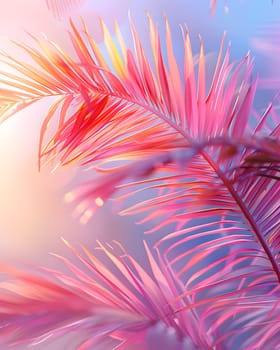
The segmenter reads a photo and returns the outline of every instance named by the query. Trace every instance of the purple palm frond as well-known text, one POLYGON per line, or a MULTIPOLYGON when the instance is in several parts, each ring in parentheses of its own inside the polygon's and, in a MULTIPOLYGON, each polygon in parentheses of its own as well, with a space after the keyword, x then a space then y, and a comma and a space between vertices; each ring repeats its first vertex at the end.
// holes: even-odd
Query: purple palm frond
POLYGON ((117 243, 112 246, 105 246, 99 243, 99 248, 103 256, 102 260, 84 248, 82 254, 71 248, 82 264, 84 268, 79 268, 66 259, 59 257, 74 275, 73 277, 56 271, 45 269, 40 269, 40 275, 28 274, 3 267, 1 269, 6 272, 11 280, 0 284, 1 303, 0 312, 0 341, 7 345, 15 345, 19 343, 35 344, 70 333, 76 333, 83 339, 78 349, 90 349, 95 345, 106 344, 111 339, 108 349, 124 349, 132 344, 137 345, 142 349, 150 349, 157 344, 169 349, 212 349, 211 338, 208 334, 197 334, 199 320, 194 309, 180 314, 175 311, 190 304, 188 298, 178 299, 184 290, 183 286, 173 273, 167 269, 159 257, 155 258, 145 244, 146 252, 150 267, 149 274, 117 243))
MULTIPOLYGON (((265 275, 246 282, 246 276, 252 272, 257 275, 258 266, 231 271, 234 265, 242 265, 242 256, 217 273, 218 280, 214 281, 213 276, 195 283, 184 285, 159 255, 154 256, 145 243, 146 255, 149 263, 148 272, 117 243, 105 246, 99 243, 99 251, 94 255, 84 248, 82 253, 70 247, 78 258, 81 268, 61 257, 57 257, 70 269, 72 275, 53 270, 40 268, 37 273, 27 274, 4 266, 0 269, 8 274, 7 281, 0 284, 1 303, 0 312, 0 342, 8 346, 22 344, 36 345, 67 334, 79 335, 80 343, 76 349, 82 350, 90 349, 94 346, 103 346, 102 349, 125 349, 132 345, 137 349, 152 349, 157 346, 165 350, 220 350, 238 348, 242 345, 244 349, 267 348, 279 349, 279 287, 265 291, 262 283, 266 280, 265 275), (226 277, 228 290, 224 289, 223 281, 226 277), (260 294, 261 289, 266 297, 260 294)), ((192 258, 198 262, 202 252, 192 258)))

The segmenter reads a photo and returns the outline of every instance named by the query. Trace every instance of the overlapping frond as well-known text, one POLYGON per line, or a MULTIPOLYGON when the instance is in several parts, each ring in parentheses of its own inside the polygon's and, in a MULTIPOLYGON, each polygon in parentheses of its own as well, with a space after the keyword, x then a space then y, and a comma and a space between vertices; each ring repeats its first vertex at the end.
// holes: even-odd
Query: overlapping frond
MULTIPOLYGON (((184 302, 176 299, 183 291, 183 285, 169 270, 165 268, 160 258, 155 258, 149 249, 145 244, 147 258, 150 265, 150 273, 146 272, 117 242, 113 246, 99 244, 99 251, 94 255, 84 248, 82 253, 71 248, 82 264, 84 268, 79 268, 66 259, 59 257, 67 266, 74 276, 68 275, 55 270, 39 269, 40 275, 28 274, 10 269, 6 271, 10 280, 0 284, 1 305, 0 310, 0 341, 7 345, 22 343, 37 344, 62 335, 80 332, 78 338, 82 339, 78 349, 92 349, 93 345, 108 344, 102 349, 126 349, 130 344, 138 345, 140 349, 151 349, 156 344, 164 346, 170 342, 170 349, 178 350, 191 349, 212 349, 211 340, 207 334, 196 334, 199 320, 193 310, 182 313, 175 313, 178 308, 191 304, 186 304, 187 298, 184 302), (103 254, 103 258, 98 258, 99 253, 103 254), (107 343, 110 338, 112 343, 107 343)), ((0 269, 5 272, 5 266, 0 269)))
MULTIPOLYGON (((57 256, 71 270, 71 275, 48 269, 36 269, 39 274, 30 274, 1 266, 1 270, 7 273, 8 279, 0 284, 1 305, 0 310, 0 342, 8 346, 23 343, 36 345, 66 334, 79 334, 80 343, 76 349, 84 350, 103 345, 103 349, 125 349, 132 345, 137 348, 150 350, 156 346, 171 350, 221 350, 240 347, 241 342, 248 349, 271 347, 275 350, 279 349, 279 288, 263 291, 263 282, 267 279, 264 272, 260 278, 257 265, 248 269, 241 266, 248 257, 242 256, 229 264, 223 259, 216 259, 215 264, 224 267, 204 280, 196 281, 197 275, 185 287, 180 279, 158 254, 154 257, 145 243, 146 254, 149 265, 148 272, 117 243, 106 245, 99 244, 99 250, 94 255, 84 247, 82 253, 70 247, 83 265, 79 267, 62 257, 57 256), (248 274, 259 277, 246 282, 248 274), (259 294, 259 289, 266 293, 266 298, 259 294)), ((203 254, 196 252, 187 268, 197 263, 203 254)), ((255 254, 252 244, 252 255, 255 254)), ((195 247, 190 253, 194 253, 195 247)), ((204 269, 214 268, 210 266, 204 269)))

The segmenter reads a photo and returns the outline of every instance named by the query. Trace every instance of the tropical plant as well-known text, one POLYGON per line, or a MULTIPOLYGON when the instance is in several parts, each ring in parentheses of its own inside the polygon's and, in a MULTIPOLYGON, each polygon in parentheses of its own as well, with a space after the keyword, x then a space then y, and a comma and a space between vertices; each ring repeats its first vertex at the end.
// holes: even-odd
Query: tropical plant
POLYGON ((176 313, 177 309, 190 305, 190 297, 178 298, 185 290, 183 285, 175 274, 165 266, 158 254, 158 263, 145 243, 145 248, 151 271, 151 276, 129 255, 125 252, 121 245, 116 243, 112 246, 104 246, 99 242, 99 248, 110 263, 114 264, 115 270, 109 268, 97 257, 84 248, 84 255, 70 247, 88 271, 80 269, 64 258, 58 256, 75 276, 74 278, 61 272, 45 269, 38 270, 37 274, 25 274, 14 269, 2 267, 2 271, 7 272, 14 280, 2 283, 1 287, 14 293, 1 293, 1 307, 0 311, 1 321, 0 335, 5 345, 13 344, 28 343, 35 345, 47 340, 51 337, 57 337, 68 333, 77 333, 81 343, 77 349, 90 349, 94 346, 110 349, 123 349, 132 344, 142 348, 153 349, 156 345, 168 349, 209 349, 211 344, 210 335, 202 331, 198 337, 196 333, 199 326, 199 320, 193 309, 183 313, 176 313))
MULTIPOLYGON (((252 64, 249 54, 240 63, 230 63, 230 47, 224 52, 224 37, 218 56, 211 83, 207 81, 203 43, 201 39, 199 59, 196 68, 187 27, 183 32, 184 58, 182 68, 178 65, 173 50, 170 28, 166 19, 166 38, 164 44, 156 27, 148 15, 154 65, 151 64, 131 20, 131 31, 135 50, 127 48, 117 24, 114 39, 101 21, 107 53, 103 54, 84 24, 81 31, 71 22, 70 36, 77 58, 71 57, 52 41, 35 39, 39 49, 18 43, 33 59, 34 65, 23 62, 3 52, 2 60, 11 70, 1 72, 1 119, 5 120, 18 111, 41 99, 55 97, 42 126, 39 150, 39 165, 48 162, 63 166, 75 163, 83 168, 90 168, 95 175, 93 180, 83 184, 76 191, 66 194, 66 200, 78 202, 77 213, 81 215, 81 221, 86 222, 100 206, 118 190, 125 191, 121 198, 132 196, 141 191, 149 191, 150 197, 123 210, 123 214, 147 213, 143 220, 152 224, 150 232, 162 231, 162 236, 156 245, 157 261, 146 247, 151 269, 150 276, 128 255, 111 254, 107 248, 100 247, 117 267, 125 282, 120 282, 111 270, 87 253, 92 261, 89 266, 94 276, 90 278, 67 262, 76 275, 75 281, 56 272, 48 272, 48 276, 58 277, 63 285, 10 273, 18 278, 14 283, 3 286, 4 310, 1 315, 4 325, 2 334, 20 327, 27 341, 72 329, 84 329, 90 333, 84 347, 91 346, 94 340, 91 335, 108 335, 121 342, 120 349, 143 338, 143 334, 149 329, 153 340, 153 326, 159 322, 159 338, 167 327, 172 327, 174 335, 169 349, 215 349, 280 349, 279 332, 279 288, 280 276, 279 253, 280 209, 280 123, 276 108, 271 104, 261 116, 252 109, 257 82, 252 77, 252 64), (48 315, 50 328, 33 329, 48 309, 55 310, 48 315), (57 301, 66 296, 78 302, 74 311, 63 304, 57 309, 57 301), (58 115, 55 133, 45 142, 45 135, 50 133, 49 125, 58 115), (25 308, 24 314, 30 322, 22 319, 19 310, 25 308), (27 286, 40 290, 35 296, 27 286), (113 318, 108 321, 109 309, 113 318), (134 300, 136 305, 129 305, 134 300)), ((22 333, 14 333, 11 341, 22 338, 22 333)))

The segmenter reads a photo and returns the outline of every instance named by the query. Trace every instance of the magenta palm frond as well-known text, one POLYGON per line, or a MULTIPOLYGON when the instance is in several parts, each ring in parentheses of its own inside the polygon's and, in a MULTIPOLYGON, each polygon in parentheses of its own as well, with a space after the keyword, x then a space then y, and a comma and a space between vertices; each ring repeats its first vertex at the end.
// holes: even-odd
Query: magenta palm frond
POLYGON ((100 259, 84 248, 83 254, 71 248, 83 265, 81 269, 62 257, 59 257, 74 275, 73 277, 56 271, 45 269, 40 270, 40 275, 28 274, 2 267, 2 271, 6 271, 10 280, 0 284, 1 305, 0 310, 0 341, 7 345, 15 345, 20 343, 37 344, 59 336, 71 333, 77 334, 82 339, 78 349, 91 349, 95 345, 106 344, 111 339, 110 345, 101 349, 124 349, 133 344, 138 345, 140 349, 150 349, 157 344, 163 346, 167 349, 181 350, 186 349, 212 349, 210 335, 197 332, 199 320, 194 310, 182 313, 176 313, 177 309, 190 305, 189 298, 178 299, 184 290, 179 280, 165 267, 159 257, 155 259, 146 244, 146 254, 151 268, 148 274, 117 242, 113 246, 98 244, 104 258, 100 259))
MULTIPOLYGON (((168 350, 220 350, 238 348, 241 343, 244 349, 267 348, 279 349, 279 288, 264 291, 262 283, 266 280, 265 274, 246 283, 246 275, 257 273, 257 265, 248 269, 241 266, 245 259, 241 257, 208 278, 194 283, 197 276, 193 276, 192 286, 183 284, 180 279, 158 254, 155 258, 149 249, 145 244, 147 259, 149 263, 148 272, 117 243, 105 246, 99 243, 99 251, 94 255, 83 247, 83 254, 71 248, 84 267, 79 267, 64 258, 58 256, 71 272, 72 276, 55 270, 39 269, 40 274, 29 274, 1 266, 1 270, 8 274, 7 281, 0 284, 1 305, 0 310, 0 342, 8 346, 22 343, 36 345, 68 334, 77 334, 81 343, 76 348, 80 350, 90 349, 94 346, 104 349, 125 349, 132 345, 138 349, 152 349, 156 347, 168 350), (223 278, 227 279, 228 290, 224 289, 223 278), (233 272, 234 264, 240 268, 233 272), (265 299, 259 291, 266 295, 265 299)), ((192 258, 198 263, 203 251, 192 258)))
POLYGON ((173 52, 171 35, 168 23, 166 21, 166 40, 168 63, 164 62, 159 35, 150 18, 150 32, 155 64, 155 72, 148 61, 132 22, 131 27, 135 45, 134 53, 125 46, 118 27, 116 28, 119 50, 103 23, 104 39, 110 61, 108 63, 84 25, 84 37, 73 24, 70 36, 78 57, 75 61, 53 43, 36 40, 41 50, 19 44, 28 52, 37 65, 31 66, 3 53, 3 61, 17 71, 17 75, 1 71, 1 81, 6 88, 2 89, 1 100, 4 109, 1 114, 2 120, 31 103, 48 96, 57 96, 57 101, 50 109, 42 128, 41 143, 47 126, 57 111, 60 117, 57 132, 40 153, 41 158, 49 157, 59 152, 61 165, 76 161, 85 164, 123 159, 127 160, 147 157, 158 153, 158 149, 163 151, 181 148, 194 148, 197 142, 205 142, 205 138, 212 138, 226 136, 236 139, 245 133, 241 124, 247 125, 256 83, 251 81, 251 73, 252 65, 249 56, 238 64, 229 63, 229 47, 223 59, 224 38, 219 53, 210 91, 206 94, 206 85, 204 51, 202 41, 199 62, 197 84, 189 34, 185 31, 183 40, 185 53, 182 77, 173 52))
POLYGON ((48 96, 58 96, 57 101, 50 109, 42 128, 41 137, 40 157, 45 159, 58 153, 60 165, 78 161, 84 165, 93 165, 97 163, 112 163, 116 160, 133 161, 143 160, 150 164, 152 156, 158 157, 159 153, 170 153, 188 149, 195 153, 205 147, 209 139, 219 138, 218 143, 222 144, 221 139, 225 137, 223 154, 227 154, 228 144, 227 137, 234 145, 245 144, 249 126, 243 129, 243 124, 247 125, 256 84, 250 80, 251 64, 249 55, 239 65, 229 64, 229 48, 223 58, 223 42, 219 55, 210 90, 207 95, 205 90, 206 82, 203 44, 201 43, 198 79, 197 85, 191 46, 187 30, 184 39, 185 52, 184 73, 182 77, 173 53, 171 35, 168 23, 166 21, 166 40, 168 65, 164 62, 159 34, 149 19, 151 40, 156 68, 154 72, 144 52, 134 27, 131 25, 135 46, 135 53, 125 47, 118 26, 116 30, 120 53, 103 23, 104 39, 111 62, 106 62, 97 45, 84 27, 84 39, 72 23, 71 39, 78 57, 75 61, 53 43, 46 43, 37 40, 42 51, 29 47, 23 46, 39 67, 27 65, 4 53, 5 62, 24 76, 2 72, 2 82, 6 88, 2 90, 1 98, 2 106, 2 120, 28 105, 48 96), (42 143, 47 127, 56 112, 59 112, 59 125, 56 133, 43 150, 42 143))

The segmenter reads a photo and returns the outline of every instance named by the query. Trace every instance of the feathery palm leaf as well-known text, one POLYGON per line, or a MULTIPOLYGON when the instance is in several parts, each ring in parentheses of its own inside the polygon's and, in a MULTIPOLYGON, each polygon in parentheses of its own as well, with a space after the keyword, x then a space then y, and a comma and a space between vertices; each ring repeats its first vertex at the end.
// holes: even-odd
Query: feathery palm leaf
MULTIPOLYGON (((219 277, 227 276, 231 283, 231 289, 222 295, 217 295, 222 279, 211 286, 210 279, 191 288, 183 285, 181 281, 163 261, 158 251, 155 258, 145 243, 145 247, 149 266, 149 273, 117 243, 105 246, 99 243, 103 259, 83 248, 83 254, 70 247, 84 267, 79 268, 65 258, 58 256, 71 272, 73 276, 54 270, 39 268, 40 274, 22 272, 2 266, 1 270, 7 274, 10 279, 0 284, 1 305, 0 310, 1 321, 0 334, 0 343, 7 345, 16 345, 22 343, 36 345, 66 334, 78 334, 81 343, 76 349, 83 350, 102 345, 102 349, 125 349, 132 345, 149 350, 158 347, 168 350, 219 350, 240 348, 240 339, 244 340, 242 349, 268 348, 279 349, 279 323, 270 321, 274 317, 278 322, 279 306, 279 290, 268 291, 265 301, 255 290, 263 288, 259 279, 236 289, 234 288, 239 282, 235 274, 230 275, 230 268, 226 268, 219 273, 219 277)), ((242 257, 235 261, 235 265, 242 264, 242 257)), ((251 273, 246 267, 241 276, 251 273)))
MULTIPOLYGON (((199 83, 196 90, 195 73, 189 36, 186 31, 185 44, 185 56, 183 84, 173 52, 169 26, 166 22, 166 42, 168 57, 168 68, 164 62, 159 35, 149 19, 152 46, 156 65, 156 77, 148 61, 132 24, 132 29, 135 46, 135 55, 125 47, 119 30, 116 26, 116 32, 124 59, 123 60, 103 23, 104 38, 110 60, 107 64, 96 44, 84 28, 86 39, 82 38, 76 27, 72 24, 73 31, 70 35, 79 60, 76 62, 54 44, 38 42, 43 52, 30 47, 24 47, 41 69, 24 64, 5 54, 7 64, 26 77, 17 76, 2 71, 2 82, 7 88, 1 90, 2 120, 29 104, 47 96, 58 96, 58 100, 50 109, 42 128, 40 158, 46 158, 59 153, 60 163, 65 164, 75 161, 91 165, 97 162, 109 163, 118 160, 142 160, 151 163, 151 155, 157 157, 159 153, 170 153, 188 149, 195 154, 202 151, 209 139, 228 137, 235 144, 242 143, 245 132, 241 132, 243 123, 247 123, 256 84, 250 82, 251 63, 249 56, 237 66, 229 63, 229 48, 222 61, 223 42, 221 47, 211 88, 207 97, 205 90, 206 81, 203 45, 201 44, 198 79, 199 83), (55 135, 42 151, 42 141, 50 120, 59 109, 59 125, 55 135), (109 66, 113 66, 115 71, 110 70, 109 66), (241 78, 243 82, 239 85, 241 78)), ((226 139, 224 155, 230 148, 226 139)))
POLYGON ((69 261, 59 256, 75 277, 54 270, 40 269, 40 275, 29 274, 6 268, 8 275, 11 280, 0 284, 1 305, 0 310, 0 341, 7 345, 22 343, 37 344, 55 337, 71 333, 79 332, 79 336, 83 339, 78 349, 91 349, 93 345, 107 344, 108 338, 112 340, 107 349, 124 349, 133 344, 139 344, 141 349, 152 349, 153 345, 165 346, 170 343, 169 348, 177 350, 190 349, 212 349, 210 337, 206 334, 198 335, 196 331, 199 321, 194 311, 177 314, 175 310, 186 305, 187 297, 185 302, 176 299, 183 291, 183 287, 179 280, 169 271, 163 267, 161 259, 154 258, 146 244, 145 248, 151 271, 149 275, 117 242, 113 246, 98 244, 103 256, 112 266, 108 267, 103 261, 84 248, 82 254, 71 248, 84 267, 80 269, 69 261))

